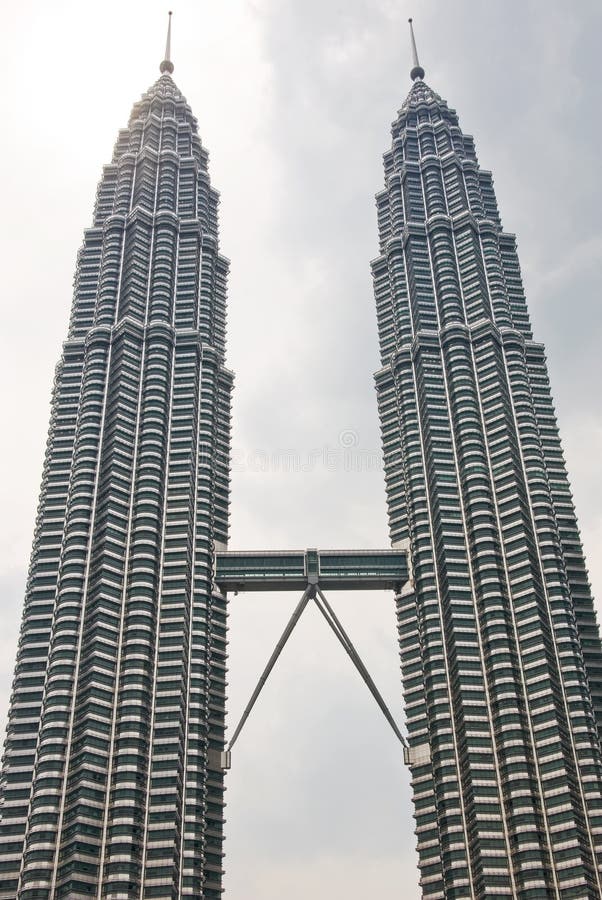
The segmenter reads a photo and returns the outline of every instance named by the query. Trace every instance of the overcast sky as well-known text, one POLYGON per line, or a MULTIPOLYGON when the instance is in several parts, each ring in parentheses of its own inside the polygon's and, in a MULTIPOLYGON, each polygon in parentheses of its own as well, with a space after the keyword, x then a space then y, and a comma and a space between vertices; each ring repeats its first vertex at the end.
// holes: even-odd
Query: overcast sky
MULTIPOLYGON (((546 342, 555 398, 594 588, 602 598, 602 409, 600 394, 602 369, 600 121, 602 5, 596 0, 506 0, 409 3, 405 0, 182 0, 174 6, 173 39, 174 78, 197 115, 214 185, 221 191, 221 249, 231 260, 228 365, 235 370, 231 548, 375 547, 388 545, 373 373, 379 363, 369 261, 378 252, 374 194, 382 185, 381 153, 390 145, 390 123, 410 87, 407 16, 413 13, 426 81, 459 110, 462 129, 475 135, 480 164, 493 171, 504 227, 516 234, 536 337, 546 342)), ((91 215, 96 183, 134 101, 156 79, 163 48, 167 5, 153 0, 106 0, 101 4, 23 0, 4 11, 0 87, 3 138, 0 144, 2 317, 0 372, 3 436, 0 446, 0 726, 5 720, 48 421, 51 382, 66 330, 76 252, 91 215)), ((237 744, 228 781, 226 885, 228 900, 349 900, 418 898, 410 795, 399 746, 349 662, 311 607, 304 616, 237 744)), ((238 596, 230 604, 230 722, 233 726, 297 598, 238 596)), ((402 710, 392 597, 382 594, 330 597, 400 721, 402 710)))

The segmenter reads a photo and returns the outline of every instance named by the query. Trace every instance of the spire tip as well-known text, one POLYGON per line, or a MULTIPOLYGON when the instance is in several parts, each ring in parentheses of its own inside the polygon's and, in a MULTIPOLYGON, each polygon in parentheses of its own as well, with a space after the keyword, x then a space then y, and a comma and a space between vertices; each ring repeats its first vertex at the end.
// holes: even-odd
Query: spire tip
POLYGON ((160 72, 170 74, 174 71, 174 66, 171 60, 171 31, 172 13, 171 9, 168 13, 168 25, 165 56, 160 65, 160 72))
POLYGON ((410 77, 413 81, 424 78, 425 72, 423 68, 419 63, 415 39, 413 27, 413 20, 410 16, 408 20, 410 28, 410 32, 413 60, 413 67, 410 72, 410 77))

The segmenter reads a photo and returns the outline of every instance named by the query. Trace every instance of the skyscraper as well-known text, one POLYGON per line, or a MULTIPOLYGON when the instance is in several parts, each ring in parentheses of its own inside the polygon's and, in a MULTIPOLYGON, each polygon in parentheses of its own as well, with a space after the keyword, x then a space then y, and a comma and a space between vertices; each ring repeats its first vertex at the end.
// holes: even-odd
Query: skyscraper
POLYGON ((502 230, 491 174, 479 167, 472 138, 461 131, 455 111, 425 83, 414 45, 413 84, 392 127, 392 148, 384 156, 386 187, 377 197, 380 254, 373 266, 382 367, 376 378, 384 450, 390 529, 393 542, 410 541, 415 591, 396 598, 422 892, 429 898, 551 897, 601 898, 602 772, 599 732, 602 727, 602 649, 553 408, 543 346, 532 336, 513 235, 502 230))
MULTIPOLYGON (((226 603, 212 583, 213 561, 227 540, 229 418, 232 377, 224 365, 227 261, 218 252, 217 195, 211 186, 195 119, 173 80, 169 40, 160 78, 135 106, 100 182, 94 216, 79 257, 70 327, 56 376, 49 437, 0 786, 0 900, 218 898, 221 890, 226 603)), ((414 584, 398 593, 397 603, 422 888, 428 898, 599 898, 602 842, 602 652, 550 396, 543 348, 531 334, 514 241, 501 227, 490 174, 479 169, 471 137, 462 134, 455 112, 427 86, 416 57, 411 90, 393 127, 393 146, 385 156, 386 189, 377 197, 382 255, 373 264, 383 366, 376 378, 384 445, 392 543, 411 548, 414 584)), ((220 555, 231 581, 288 578, 296 583, 357 582, 386 564, 386 554, 307 553, 220 555)), ((356 652, 339 627, 338 636, 351 656, 356 652)))
POLYGON ((49 433, 10 711, 1 785, 0 896, 3 900, 57 898, 220 897, 223 781, 218 752, 223 748, 225 687, 225 611, 223 598, 212 594, 212 552, 227 541, 231 373, 224 367, 227 260, 218 252, 217 193, 210 185, 206 157, 192 112, 172 79, 169 40, 159 79, 133 107, 128 127, 119 133, 111 163, 104 169, 97 194, 92 227, 86 230, 78 261, 69 330, 55 378, 49 433))

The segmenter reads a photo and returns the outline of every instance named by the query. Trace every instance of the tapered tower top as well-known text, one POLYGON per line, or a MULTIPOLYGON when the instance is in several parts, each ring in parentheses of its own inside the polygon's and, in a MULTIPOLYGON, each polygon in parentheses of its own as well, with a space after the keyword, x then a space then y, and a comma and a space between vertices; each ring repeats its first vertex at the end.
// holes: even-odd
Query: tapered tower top
POLYGON ((411 17, 408 20, 410 26, 410 30, 413 59, 413 67, 410 72, 410 76, 413 81, 424 78, 425 72, 419 62, 413 27, 413 21, 411 17))
POLYGON ((174 66, 171 60, 171 23, 172 11, 169 11, 168 16, 168 26, 166 43, 165 56, 160 65, 160 70, 162 74, 165 73, 171 74, 174 70, 174 66))

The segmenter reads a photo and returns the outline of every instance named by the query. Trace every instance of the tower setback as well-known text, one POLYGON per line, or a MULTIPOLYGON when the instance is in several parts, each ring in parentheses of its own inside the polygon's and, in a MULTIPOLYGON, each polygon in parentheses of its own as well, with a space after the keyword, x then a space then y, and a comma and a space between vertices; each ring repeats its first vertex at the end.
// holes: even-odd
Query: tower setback
POLYGON ((377 197, 380 254, 373 267, 382 368, 375 376, 384 450, 390 529, 393 544, 410 542, 415 591, 396 598, 422 892, 427 898, 601 898, 602 773, 599 731, 602 727, 602 655, 598 629, 553 408, 543 346, 532 337, 514 237, 502 229, 490 173, 479 168, 472 137, 462 134, 455 111, 426 84, 414 47, 413 85, 392 127, 393 145, 384 157, 386 187, 377 197))
POLYGON ((11 704, 1 783, 0 897, 4 900, 57 900, 61 898, 219 898, 222 868, 223 772, 218 759, 224 740, 226 614, 224 597, 212 594, 213 550, 226 544, 228 531, 230 395, 233 375, 224 367, 227 261, 218 251, 218 195, 209 182, 207 159, 192 112, 172 79, 168 41, 161 77, 133 107, 128 127, 119 133, 111 163, 105 167, 98 190, 92 227, 86 230, 79 255, 68 335, 56 373, 48 440, 11 704))

